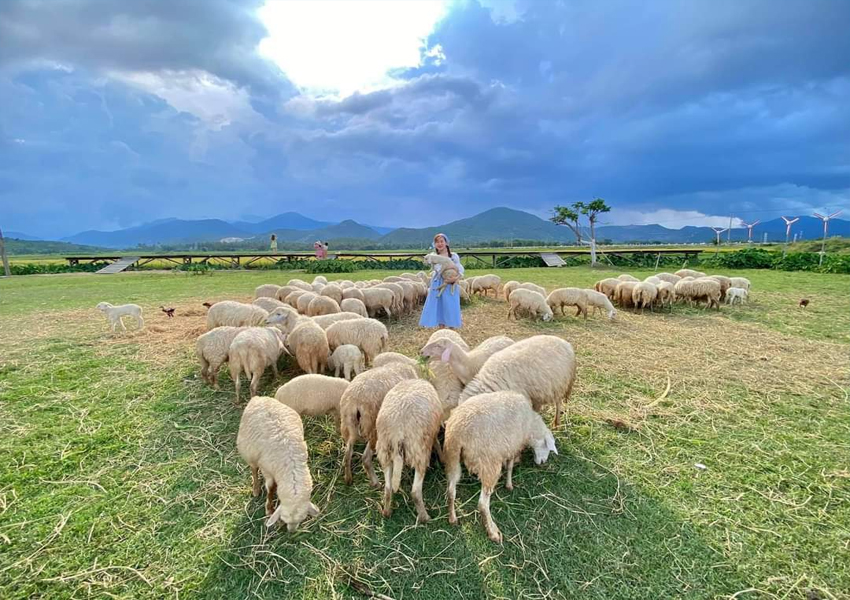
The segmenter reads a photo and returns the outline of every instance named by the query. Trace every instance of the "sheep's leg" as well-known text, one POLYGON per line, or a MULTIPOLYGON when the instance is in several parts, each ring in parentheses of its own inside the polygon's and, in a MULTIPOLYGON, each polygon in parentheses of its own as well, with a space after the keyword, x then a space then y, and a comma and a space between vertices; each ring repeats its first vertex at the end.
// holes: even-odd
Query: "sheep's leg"
POLYGON ((236 374, 235 381, 235 403, 238 404, 240 395, 241 383, 241 370, 236 374))
POLYGON ((370 442, 367 445, 362 458, 363 465, 372 487, 379 487, 380 483, 374 471, 372 458, 374 453, 370 442))
POLYGON ((437 436, 434 440, 434 445, 439 461, 443 464, 445 464, 445 456, 441 445, 437 436))
POLYGON ((144 326, 144 320, 142 316, 140 315, 139 315, 136 320, 137 322, 137 327, 138 329, 142 329, 144 326))
POLYGON ((266 516, 270 516, 274 511, 274 499, 276 495, 277 489, 277 485, 276 481, 272 480, 271 482, 267 482, 267 495, 265 508, 266 516))
POLYGON ((347 485, 351 485, 352 481, 352 476, 351 467, 353 451, 353 441, 348 441, 345 446, 344 467, 344 480, 347 485))
POLYGON ((560 418, 562 401, 559 397, 556 401, 556 410, 554 422, 554 428, 558 429, 560 422, 560 418))
POLYGON ((518 457, 514 456, 507 462, 506 469, 507 472, 505 488, 509 491, 513 490, 512 478, 512 474, 513 468, 517 458, 518 457))
POLYGON ((386 519, 392 516, 392 498, 393 496, 392 483, 393 465, 391 460, 390 463, 384 466, 385 485, 384 486, 384 494, 382 514, 386 519))
POLYGON ((251 472, 252 484, 252 495, 255 497, 259 496, 261 489, 261 485, 257 466, 252 465, 250 468, 251 472))
POLYGON ((494 489, 482 485, 478 506, 483 522, 489 538, 493 541, 498 543, 502 543, 502 535, 499 529, 493 520, 490 510, 490 498, 494 489))
POLYGON ((447 468, 448 485, 447 489, 448 519, 450 524, 457 524, 458 520, 456 514, 455 506, 456 496, 456 490, 457 484, 461 477, 460 463, 453 466, 450 464, 447 468))
POLYGON ((347 362, 344 366, 344 378, 348 381, 352 380, 351 379, 351 365, 347 362))
POLYGON ((258 390, 259 382, 263 372, 258 370, 253 373, 252 375, 250 387, 251 396, 254 397, 258 395, 258 390))
POLYGON ((416 468, 414 478, 411 491, 415 504, 417 512, 417 524, 430 522, 430 517, 427 512, 423 498, 422 489, 424 481, 425 469, 416 468))

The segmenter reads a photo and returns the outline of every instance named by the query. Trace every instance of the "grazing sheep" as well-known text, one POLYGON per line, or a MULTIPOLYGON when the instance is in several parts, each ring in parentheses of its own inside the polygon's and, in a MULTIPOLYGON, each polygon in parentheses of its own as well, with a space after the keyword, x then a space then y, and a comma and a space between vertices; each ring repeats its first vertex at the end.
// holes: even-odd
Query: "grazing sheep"
POLYGON ((364 318, 359 314, 352 312, 346 312, 348 311, 314 317, 313 316, 313 321, 325 330, 333 324, 340 321, 352 320, 364 318))
POLYGON ((643 313, 646 306, 650 307, 651 311, 653 311, 653 303, 656 299, 658 293, 658 289, 654 284, 646 282, 639 282, 634 285, 632 292, 632 304, 643 313))
POLYGON ((222 364, 228 361, 230 345, 237 334, 245 330, 245 327, 235 327, 226 326, 218 327, 199 336, 196 342, 196 355, 201 365, 201 375, 203 379, 218 389, 218 372, 222 364))
POLYGON ((406 364, 413 367, 417 367, 418 364, 416 360, 396 352, 382 352, 375 357, 372 362, 373 368, 376 368, 388 365, 394 363, 399 363, 406 364))
POLYGON ((306 374, 297 376, 278 388, 275 394, 277 400, 296 411, 300 416, 320 416, 333 414, 338 421, 340 399, 350 383, 345 380, 320 374, 306 374))
POLYGON ((393 303, 392 305, 394 313, 398 316, 404 311, 404 289, 399 285, 395 283, 386 283, 382 282, 374 286, 374 289, 385 289, 390 290, 393 294, 393 303))
POLYGON ((688 301, 690 305, 697 303, 704 300, 707 308, 714 306, 719 310, 720 294, 721 285, 718 281, 708 278, 702 278, 690 280, 684 278, 674 286, 676 297, 688 301))
POLYGON ((402 288, 404 294, 403 297, 403 306, 402 308, 405 313, 411 312, 416 304, 419 296, 418 295, 417 287, 410 281, 403 280, 395 283, 402 288))
POLYGON ((619 284, 622 283, 621 280, 614 278, 606 278, 595 283, 594 288, 595 291, 605 294, 608 299, 612 301, 616 301, 616 289, 619 284))
MULTIPOLYGON (((446 362, 438 361, 432 361, 428 364, 427 379, 434 385, 443 408, 443 420, 447 419, 451 411, 456 406, 463 388, 461 381, 446 362)), ((448 329, 436 330, 429 338, 426 346, 440 340, 450 340, 464 351, 469 351, 469 346, 458 332, 448 329)))
POLYGON ((344 344, 337 347, 332 353, 329 362, 329 367, 334 368, 334 377, 338 377, 342 370, 345 380, 350 381, 352 370, 357 376, 365 370, 365 361, 362 353, 358 347, 352 344, 344 344))
POLYGON ((533 408, 538 412, 546 405, 554 404, 556 409, 554 427, 559 427, 562 403, 568 400, 575 381, 576 371, 575 353, 570 343, 557 336, 545 335, 538 335, 517 342, 495 353, 485 362, 474 379, 467 384, 459 399, 459 405, 477 394, 499 391, 516 391, 524 394, 531 400, 533 408))
POLYGON ((277 308, 285 306, 288 307, 288 305, 286 305, 282 302, 271 297, 257 297, 252 303, 253 305, 258 306, 269 312, 273 311, 277 308))
POLYGON ((640 280, 633 276, 629 274, 622 274, 617 277, 618 281, 625 282, 639 282, 640 280))
POLYGON ((654 276, 649 276, 643 280, 645 281, 643 282, 654 284, 652 285, 658 286, 663 280, 658 277, 653 275, 654 276))
POLYGON ((497 298, 501 282, 501 278, 499 276, 492 274, 485 275, 476 277, 473 285, 470 291, 472 294, 481 293, 485 296, 487 296, 487 290, 493 291, 494 295, 494 298, 497 298))
POLYGON ((351 287, 343 290, 343 301, 346 299, 355 299, 359 300, 365 304, 365 299, 363 294, 361 290, 355 287, 351 287))
POLYGON ((286 285, 288 286, 283 286, 279 288, 276 295, 276 299, 281 301, 285 301, 288 295, 296 290, 301 291, 305 291, 300 288, 293 286, 286 285))
POLYGON ((430 460, 432 449, 436 443, 438 455, 443 456, 437 437, 442 423, 442 408, 436 391, 432 385, 425 380, 402 380, 387 393, 379 410, 376 422, 377 437, 376 452, 385 477, 384 499, 382 513, 384 517, 391 517, 393 493, 399 490, 404 464, 412 467, 415 471, 411 492, 417 511, 417 524, 429 522, 430 518, 423 501, 422 490, 424 479, 430 460))
POLYGON ((312 299, 307 307, 306 316, 319 316, 338 313, 341 312, 339 304, 332 297, 321 295, 312 299))
POLYGON ((539 415, 534 412, 527 397, 520 393, 512 391, 501 391, 473 396, 454 411, 446 424, 444 453, 446 475, 448 482, 447 497, 450 523, 455 525, 458 521, 455 510, 456 487, 461 475, 461 457, 469 472, 478 476, 482 485, 478 506, 489 538, 499 544, 502 540, 502 535, 492 518, 490 511, 490 498, 500 478, 503 464, 507 467, 506 489, 513 490, 512 471, 524 448, 532 447, 537 465, 545 463, 551 451, 557 454, 555 439, 539 415))
POLYGON ((300 279, 292 279, 287 282, 287 285, 299 288, 305 291, 313 291, 312 285, 300 279))
POLYGON ((593 312, 602 311, 606 312, 609 319, 613 320, 616 316, 616 312, 609 298, 603 293, 593 290, 584 290, 586 301, 586 307, 593 307, 593 312))
POLYGON ((747 278, 741 277, 731 277, 730 280, 731 287, 735 287, 744 289, 749 291, 751 283, 747 278))
POLYGON ((292 330, 286 338, 287 345, 291 350, 300 368, 306 373, 314 374, 326 372, 330 351, 326 332, 320 326, 310 319, 303 319, 292 330))
POLYGON ((338 304, 343 300, 343 294, 344 290, 339 286, 335 284, 329 284, 324 286, 320 293, 321 296, 325 296, 331 298, 338 304))
POLYGON ((513 344, 514 340, 502 335, 489 338, 480 343, 474 350, 467 351, 450 338, 439 338, 425 345, 419 353, 423 356, 439 359, 442 363, 446 363, 462 385, 466 385, 472 380, 489 357, 501 350, 513 344))
POLYGON ((729 287, 726 293, 726 303, 732 305, 730 304, 735 304, 736 300, 741 304, 744 304, 746 301, 748 296, 748 292, 745 288, 729 287))
POLYGON ((258 286, 255 290, 255 298, 260 298, 264 297, 271 298, 277 298, 277 294, 281 287, 277 285, 273 284, 265 284, 258 286))
POLYGON ((721 301, 725 301, 726 292, 731 286, 732 288, 731 278, 721 275, 713 275, 708 277, 709 279, 713 279, 719 282, 721 286, 721 301))
POLYGON ((296 289, 288 294, 283 301, 292 307, 297 309, 297 302, 299 298, 303 295, 309 293, 304 290, 300 289, 296 289))
POLYGON ((350 485, 352 481, 351 462, 355 442, 361 439, 367 443, 362 460, 371 485, 376 488, 380 485, 372 466, 372 458, 377 442, 377 431, 375 425, 378 413, 385 396, 395 385, 404 380, 417 379, 417 370, 411 366, 399 363, 394 363, 367 371, 355 377, 344 392, 340 402, 340 433, 345 445, 344 466, 344 481, 350 485))
POLYGON ((638 282, 630 281, 621 281, 617 286, 614 292, 614 299, 620 307, 625 308, 633 307, 633 291, 638 282))
POLYGON ((663 273, 658 273, 654 276, 662 281, 670 283, 674 285, 682 278, 672 273, 662 272, 663 273))
POLYGON ((277 362, 281 354, 285 352, 283 332, 274 327, 247 327, 233 338, 229 350, 229 366, 231 378, 235 383, 235 399, 239 402, 241 384, 240 378, 243 371, 251 381, 250 386, 251 396, 256 396, 258 392, 259 381, 266 368, 271 366, 275 377, 278 376, 277 362))
POLYGON ((341 303, 339 308, 344 312, 350 312, 365 318, 369 316, 365 305, 361 300, 351 297, 353 298, 344 298, 341 303))
POLYGON ((405 277, 399 276, 388 276, 383 278, 383 282, 396 282, 403 281, 405 277))
POLYGON ((319 297, 318 295, 312 292, 306 292, 299 296, 296 302, 296 308, 300 314, 305 315, 307 314, 307 310, 310 304, 314 299, 319 297))
POLYGON ((548 305, 544 296, 538 292, 528 289, 520 288, 513 291, 510 296, 509 301, 510 305, 507 318, 512 318, 517 319, 517 311, 519 310, 530 313, 535 318, 540 317, 543 321, 547 322, 552 320, 554 316, 552 310, 548 305))
POLYGON ((564 306, 575 306, 577 309, 576 316, 583 313, 585 321, 587 317, 586 295, 582 289, 571 287, 566 288, 559 288, 550 293, 546 298, 546 302, 553 313, 560 308, 561 315, 565 315, 564 306))
POLYGON ((506 302, 508 302, 510 294, 513 290, 518 288, 520 286, 520 282, 512 280, 504 284, 502 287, 503 296, 506 302))
POLYGON ((321 275, 316 275, 313 280, 313 284, 319 283, 323 285, 328 285, 328 280, 325 276, 321 275))
POLYGON ((212 331, 215 327, 226 326, 246 327, 251 326, 260 326, 264 325, 269 313, 265 310, 258 306, 232 301, 222 301, 214 304, 208 309, 206 320, 207 329, 212 331))
POLYGON ((340 321, 331 325, 327 330, 327 337, 329 345, 332 350, 343 344, 352 344, 358 347, 363 353, 367 362, 371 364, 374 357, 386 350, 389 338, 386 326, 382 323, 374 319, 359 319, 340 321))
POLYGON ((395 296, 392 290, 386 289, 365 288, 361 290, 363 294, 363 300, 370 317, 375 317, 379 310, 383 310, 386 314, 388 318, 392 316, 392 310, 395 303, 395 296))
POLYGON ((673 303, 676 299, 675 288, 674 284, 667 281, 662 280, 660 284, 657 285, 657 295, 656 300, 662 308, 666 305, 669 306, 671 313, 673 303))
POLYGON ((270 527, 280 520, 286 523, 288 531, 294 532, 307 516, 318 516, 319 510, 310 500, 312 481, 308 464, 308 453, 303 434, 303 423, 296 412, 273 398, 257 396, 251 399, 242 414, 236 442, 238 453, 250 467, 252 480, 252 494, 256 497, 260 492, 259 471, 263 473, 267 495, 266 503, 267 527, 270 527), (273 511, 275 494, 280 502, 277 509, 273 511))
POLYGON ((318 294, 316 295, 321 294, 322 290, 326 287, 326 284, 323 284, 319 282, 315 282, 311 284, 312 290, 313 293, 318 294))
POLYGON ((107 302, 101 302, 96 305, 97 309, 104 313, 111 327, 113 334, 119 325, 122 331, 127 331, 122 321, 122 316, 129 316, 134 318, 136 323, 137 329, 142 329, 144 326, 141 307, 135 304, 127 304, 115 306, 107 302))
POLYGON ((705 273, 689 269, 681 269, 677 271, 676 270, 675 275, 682 278, 689 276, 695 278, 705 277, 706 275, 705 273))
POLYGON ((517 289, 523 289, 535 291, 541 294, 545 298, 547 294, 546 290, 542 286, 529 282, 524 282, 519 285, 517 289))

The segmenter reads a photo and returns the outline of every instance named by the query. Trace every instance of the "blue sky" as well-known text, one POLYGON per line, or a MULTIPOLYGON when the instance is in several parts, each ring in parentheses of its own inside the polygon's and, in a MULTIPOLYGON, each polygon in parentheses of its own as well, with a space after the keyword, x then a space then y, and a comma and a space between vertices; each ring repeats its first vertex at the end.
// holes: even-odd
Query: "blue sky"
POLYGON ((850 207, 850 2, 839 0, 615 2, 597 1, 262 2, 230 0, 139 1, 107 0, 3 0, 0 9, 0 228, 56 237, 87 229, 115 229, 165 217, 238 219, 247 215, 269 216, 292 209, 321 220, 353 219, 375 225, 431 226, 498 206, 509 206, 545 216, 553 205, 602 196, 614 207, 606 222, 618 224, 659 222, 671 226, 725 223, 730 213, 750 220, 850 207))

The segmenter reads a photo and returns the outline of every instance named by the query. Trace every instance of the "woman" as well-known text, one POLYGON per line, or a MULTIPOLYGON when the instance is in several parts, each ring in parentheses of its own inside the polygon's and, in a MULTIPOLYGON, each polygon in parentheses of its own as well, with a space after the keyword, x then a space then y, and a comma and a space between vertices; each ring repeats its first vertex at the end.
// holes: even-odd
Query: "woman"
POLYGON ((314 242, 314 246, 315 256, 318 261, 322 258, 323 247, 320 241, 319 242, 318 240, 314 242))
MULTIPOLYGON (((459 286, 448 286, 444 288, 443 293, 438 295, 438 289, 442 282, 442 278, 440 274, 441 265, 433 265, 434 272, 419 324, 424 327, 437 327, 441 329, 448 327, 454 329, 460 328, 462 324, 460 305, 460 291, 459 286)), ((464 272, 459 256, 451 251, 448 238, 444 233, 438 233, 434 238, 433 245, 436 254, 449 257, 456 265, 461 276, 464 272)))
POLYGON ((275 252, 277 252, 278 248, 277 243, 276 234, 271 234, 270 241, 270 251, 275 252))

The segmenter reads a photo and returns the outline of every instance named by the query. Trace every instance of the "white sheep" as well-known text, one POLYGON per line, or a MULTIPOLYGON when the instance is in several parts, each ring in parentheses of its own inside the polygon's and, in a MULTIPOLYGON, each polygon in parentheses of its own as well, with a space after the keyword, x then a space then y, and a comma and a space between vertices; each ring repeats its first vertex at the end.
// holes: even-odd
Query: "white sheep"
POLYGON ((325 330, 333 324, 340 321, 360 319, 365 318, 359 314, 352 312, 345 312, 342 312, 312 317, 313 321, 325 330))
POLYGON ((283 286, 279 288, 276 294, 276 299, 281 301, 285 301, 288 295, 296 290, 301 291, 305 291, 300 288, 293 286, 286 285, 288 286, 283 286))
POLYGON ((135 319, 137 329, 142 329, 144 326, 141 307, 135 304, 127 304, 115 306, 107 302, 101 302, 96 305, 97 309, 104 313, 111 327, 113 334, 119 325, 122 331, 127 331, 122 321, 122 317, 129 316, 135 319))
POLYGON ((319 316, 338 313, 341 312, 339 304, 332 297, 320 295, 312 299, 308 305, 306 313, 309 316, 319 316))
POLYGON ((658 286, 663 280, 660 278, 654 275, 645 278, 643 282, 654 284, 652 285, 658 286))
POLYGON ((419 351, 422 356, 439 359, 443 363, 447 364, 462 385, 466 385, 472 380, 489 357, 501 350, 513 344, 514 340, 506 336, 499 335, 491 337, 483 341, 473 350, 467 351, 452 339, 443 337, 428 343, 419 351))
MULTIPOLYGON (((428 367, 427 378, 434 385, 443 408, 443 420, 447 419, 452 410, 457 406, 458 400, 463 389, 463 384, 447 362, 441 361, 430 361, 428 367)), ((449 340, 460 349, 465 352, 469 351, 469 346, 458 332, 448 329, 438 330, 430 336, 425 347, 431 346, 440 340, 449 340)))
POLYGON ((343 290, 343 301, 346 299, 355 299, 359 300, 365 304, 365 299, 362 291, 356 287, 352 287, 343 290))
POLYGON ((375 317, 379 310, 383 310, 389 319, 392 315, 392 310, 395 303, 395 296, 392 290, 386 289, 364 288, 361 291, 363 295, 363 300, 370 317, 375 317))
POLYGON ((730 280, 731 287, 741 288, 749 291, 751 284, 748 278, 740 277, 731 277, 730 280))
POLYGON ((352 370, 356 376, 365 370, 365 360, 363 354, 357 346, 352 344, 344 344, 337 347, 332 353, 329 362, 329 367, 334 369, 334 377, 339 377, 341 370, 346 381, 350 381, 352 370))
POLYGON ((300 314, 305 315, 307 314, 307 310, 310 304, 314 299, 319 297, 318 295, 312 292, 305 292, 304 294, 300 295, 296 301, 296 308, 300 314))
POLYGON ((704 300, 707 308, 714 306, 719 310, 720 306, 721 284, 714 279, 706 278, 690 279, 684 278, 674 286, 676 297, 687 301, 692 305, 704 300))
POLYGON ((412 467, 415 471, 411 491, 417 511, 417 524, 430 521, 422 496, 424 477, 430 462, 431 453, 435 443, 438 449, 438 454, 443 455, 437 438, 442 422, 442 407, 437 393, 433 386, 426 381, 414 379, 399 382, 386 395, 380 407, 376 421, 377 440, 376 452, 385 477, 384 499, 382 513, 384 517, 391 517, 393 493, 399 489, 404 465, 412 467))
POLYGON ((576 316, 583 314, 585 321, 587 318, 587 297, 582 289, 571 287, 559 288, 550 293, 546 298, 546 302, 553 313, 560 308, 561 315, 565 315, 564 306, 575 306, 577 309, 576 316))
POLYGON ((382 352, 375 357, 372 362, 373 369, 393 363, 399 363, 406 364, 413 367, 417 367, 417 361, 400 353, 394 352, 382 352))
POLYGON ((299 288, 305 291, 313 291, 312 285, 300 279, 295 278, 288 281, 286 285, 299 288))
POLYGON ((748 290, 741 288, 735 287, 731 287, 727 289, 726 296, 726 304, 735 304, 736 300, 741 304, 743 304, 746 302, 748 295, 748 290))
POLYGON ((306 374, 295 377, 277 389, 275 397, 278 401, 290 407, 302 416, 320 416, 333 414, 338 422, 339 416, 339 404, 342 396, 350 383, 346 380, 319 374, 306 374))
POLYGON ((663 272, 661 273, 656 273, 655 277, 663 281, 668 282, 674 285, 681 279, 681 277, 671 273, 663 272))
POLYGON ((615 293, 617 286, 621 283, 621 280, 614 278, 606 278, 595 283, 594 288, 595 291, 605 294, 608 299, 612 301, 616 301, 615 293))
POLYGON ((342 321, 332 324, 327 330, 327 338, 331 351, 344 344, 352 344, 360 348, 370 365, 375 356, 386 350, 389 338, 386 326, 382 323, 374 319, 360 319, 342 321))
POLYGON ((284 297, 283 302, 289 305, 297 310, 297 302, 300 297, 308 293, 312 293, 299 288, 297 288, 288 294, 284 297))
POLYGON ((260 493, 259 471, 263 473, 267 495, 266 504, 267 526, 271 527, 280 520, 286 523, 288 531, 295 531, 307 516, 318 516, 319 510, 310 500, 313 485, 308 464, 308 453, 303 434, 303 423, 296 412, 273 398, 258 396, 251 399, 242 414, 236 442, 238 452, 250 467, 252 480, 252 492, 255 497, 260 493), (277 509, 273 511, 275 494, 280 502, 277 509))
POLYGON ((616 310, 606 294, 593 290, 586 289, 588 290, 584 290, 586 301, 586 306, 593 309, 594 314, 598 311, 604 311, 610 320, 613 320, 616 316, 616 310))
POLYGON ((328 285, 328 281, 326 277, 322 275, 316 275, 313 280, 312 284, 319 283, 324 285, 328 285))
POLYGON ((203 379, 218 389, 218 372, 222 364, 228 361, 230 345, 238 333, 247 329, 243 327, 235 327, 226 326, 218 327, 199 336, 196 342, 196 355, 201 365, 201 375, 203 379))
POLYGON ((321 296, 325 296, 331 298, 338 304, 343 300, 343 294, 344 290, 338 285, 334 284, 328 284, 323 287, 320 293, 321 296))
POLYGON ((499 276, 492 274, 488 274, 486 275, 475 277, 475 281, 470 291, 472 293, 481 293, 485 296, 487 295, 487 291, 490 290, 494 292, 494 298, 498 298, 498 293, 500 288, 501 280, 499 276))
POLYGON ((278 300, 274 298, 270 297, 259 297, 252 301, 252 305, 258 306, 269 312, 281 307, 285 306, 289 308, 289 306, 278 300))
POLYGON ((620 307, 625 308, 632 307, 634 304, 633 295, 633 291, 639 282, 629 281, 621 281, 614 290, 614 299, 620 307))
POLYGON ((502 536, 490 513, 490 498, 499 480, 503 464, 507 469, 506 488, 512 491, 512 474, 513 468, 524 448, 529 447, 533 448, 535 464, 545 463, 551 451, 557 454, 555 439, 539 415, 534 412, 527 397, 511 390, 477 395, 462 404, 454 411, 446 424, 444 453, 448 492, 449 523, 454 524, 458 522, 455 510, 456 488, 461 476, 461 457, 469 472, 478 476, 482 485, 478 505, 489 538, 500 544, 502 536))
POLYGON ((719 282, 721 286, 721 295, 720 300, 725 302, 726 292, 732 285, 731 278, 721 275, 711 275, 706 278, 713 279, 719 282))
POLYGON ((240 393, 240 378, 243 371, 250 380, 250 392, 253 397, 258 393, 259 380, 267 367, 271 366, 276 378, 278 375, 277 362, 281 354, 285 352, 283 332, 274 327, 248 327, 235 336, 229 348, 229 366, 231 378, 235 383, 235 397, 238 404, 240 393))
POLYGON ((556 408, 554 426, 559 427, 562 404, 568 400, 575 382, 576 370, 575 354, 571 344, 559 337, 548 335, 538 335, 517 342, 493 354, 483 365, 476 376, 464 389, 459 399, 459 405, 473 396, 484 393, 498 391, 514 391, 523 393, 531 400, 533 408, 539 412, 546 405, 554 404, 556 408))
POLYGON ((513 280, 507 282, 502 286, 502 290, 503 296, 505 301, 508 302, 510 294, 513 290, 518 288, 520 286, 520 282, 513 280))
POLYGON ((295 357, 299 366, 304 372, 313 374, 326 372, 330 351, 326 332, 320 326, 310 319, 302 319, 286 338, 286 343, 295 357))
POLYGON ((367 443, 362 459, 363 465, 372 486, 377 488, 380 484, 372 466, 372 458, 377 442, 377 431, 375 425, 378 413, 385 396, 396 384, 407 379, 417 379, 417 370, 411 366, 399 363, 394 363, 364 372, 354 378, 345 391, 340 401, 340 433, 345 445, 344 464, 344 481, 350 485, 352 481, 351 464, 354 444, 361 439, 367 443))
POLYGON ((551 309, 548 305, 544 296, 538 292, 532 290, 521 288, 517 288, 511 294, 509 300, 510 305, 507 317, 509 321, 512 317, 517 320, 517 310, 530 313, 535 318, 539 317, 546 322, 551 321, 554 315, 551 309))
POLYGON ((538 292, 545 298, 547 293, 545 288, 537 284, 529 282, 525 282, 518 285, 516 289, 525 289, 538 292))
POLYGON ((255 298, 267 297, 270 298, 277 298, 277 294, 281 287, 275 284, 265 284, 258 286, 255 290, 255 298))
POLYGON ((398 316, 404 312, 404 288, 395 283, 389 282, 382 282, 376 285, 371 289, 385 289, 390 290, 393 294, 393 304, 392 304, 394 313, 398 316))
POLYGON ((639 282, 634 285, 632 292, 632 304, 643 313, 646 306, 650 307, 651 311, 653 311, 653 302, 655 302, 658 292, 658 288, 653 283, 645 282, 639 282))
POLYGON ((675 288, 674 284, 668 281, 662 280, 660 284, 657 285, 657 295, 656 300, 662 308, 666 305, 670 307, 671 313, 673 303, 676 299, 675 288))
POLYGON ((704 272, 701 272, 690 269, 681 269, 677 271, 676 270, 675 275, 681 278, 688 277, 698 278, 707 276, 704 272))
POLYGON ((625 282, 638 282, 641 281, 637 278, 629 274, 622 274, 617 277, 618 281, 625 282))
POLYGON ((341 311, 355 313, 364 318, 368 317, 368 313, 365 304, 357 298, 352 297, 350 298, 344 298, 339 306, 341 311))
POLYGON ((214 304, 210 307, 207 313, 206 320, 207 329, 211 330, 217 327, 224 326, 246 327, 251 326, 260 326, 264 325, 269 312, 258 306, 232 301, 221 301, 214 304))

